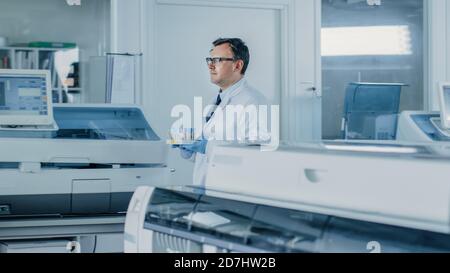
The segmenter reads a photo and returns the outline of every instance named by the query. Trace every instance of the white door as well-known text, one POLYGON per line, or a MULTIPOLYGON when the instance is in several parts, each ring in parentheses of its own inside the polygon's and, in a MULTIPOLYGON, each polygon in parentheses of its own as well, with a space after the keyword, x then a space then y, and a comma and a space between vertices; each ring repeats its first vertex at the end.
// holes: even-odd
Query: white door
MULTIPOLYGON (((171 125, 177 120, 170 116, 173 107, 179 104, 187 105, 193 109, 194 97, 202 97, 205 105, 213 98, 217 96, 219 88, 211 84, 209 80, 209 75, 205 60, 208 56, 214 40, 220 37, 240 37, 246 42, 250 49, 251 59, 247 75, 248 82, 261 91, 274 104, 280 104, 282 89, 281 77, 282 73, 281 62, 281 11, 276 7, 245 7, 238 4, 223 6, 217 5, 211 6, 209 1, 195 1, 196 5, 190 4, 190 1, 172 1, 165 4, 163 0, 156 4, 148 7, 155 17, 149 20, 147 29, 154 30, 154 34, 149 36, 149 55, 154 56, 153 60, 146 60, 154 72, 153 83, 147 82, 146 86, 152 86, 151 91, 144 94, 145 105, 153 125, 161 137, 166 138, 171 125)), ((192 163, 180 158, 178 150, 171 150, 169 157, 169 166, 176 169, 171 179, 171 183, 192 183, 192 163)))

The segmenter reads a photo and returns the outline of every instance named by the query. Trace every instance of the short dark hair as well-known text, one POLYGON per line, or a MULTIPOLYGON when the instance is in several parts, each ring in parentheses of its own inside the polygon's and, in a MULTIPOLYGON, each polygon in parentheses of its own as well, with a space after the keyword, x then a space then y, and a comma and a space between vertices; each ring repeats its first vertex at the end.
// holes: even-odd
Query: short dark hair
POLYGON ((229 44, 234 56, 232 57, 236 60, 241 60, 245 63, 242 69, 241 74, 244 75, 248 67, 250 61, 250 57, 249 50, 246 44, 241 39, 237 38, 219 38, 213 42, 214 47, 224 44, 228 43, 229 44))

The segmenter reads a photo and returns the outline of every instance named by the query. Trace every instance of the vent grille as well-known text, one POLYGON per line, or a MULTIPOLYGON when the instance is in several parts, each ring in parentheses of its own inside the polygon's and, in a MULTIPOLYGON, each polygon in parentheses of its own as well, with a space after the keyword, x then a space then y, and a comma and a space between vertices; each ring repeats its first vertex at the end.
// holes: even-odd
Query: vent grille
POLYGON ((201 244, 199 244, 190 240, 185 239, 178 237, 158 232, 154 232, 153 239, 153 252, 156 253, 202 253, 202 248, 201 244))

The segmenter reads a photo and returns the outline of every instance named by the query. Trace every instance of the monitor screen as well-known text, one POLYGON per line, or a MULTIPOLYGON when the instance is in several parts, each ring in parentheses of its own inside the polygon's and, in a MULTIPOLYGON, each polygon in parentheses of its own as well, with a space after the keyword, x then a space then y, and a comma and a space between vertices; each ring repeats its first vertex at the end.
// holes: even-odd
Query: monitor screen
POLYGON ((34 70, 0 70, 0 125, 49 125, 53 119, 51 106, 51 100, 49 99, 50 79, 48 71, 34 70))

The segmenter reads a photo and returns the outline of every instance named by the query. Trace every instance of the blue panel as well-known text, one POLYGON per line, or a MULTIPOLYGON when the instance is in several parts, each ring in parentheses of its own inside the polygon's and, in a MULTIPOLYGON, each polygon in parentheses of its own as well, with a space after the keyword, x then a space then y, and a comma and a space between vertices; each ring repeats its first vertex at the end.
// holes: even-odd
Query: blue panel
POLYGON ((400 99, 402 84, 387 84, 365 83, 350 83, 346 91, 345 102, 345 111, 344 116, 346 124, 346 128, 342 136, 346 139, 384 140, 395 140, 397 128, 400 99))
POLYGON ((397 85, 386 85, 382 84, 378 85, 374 84, 356 84, 352 83, 349 87, 351 95, 346 102, 349 105, 348 112, 372 112, 377 113, 381 112, 390 113, 398 113, 399 109, 401 86, 397 85))

